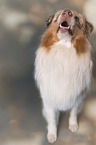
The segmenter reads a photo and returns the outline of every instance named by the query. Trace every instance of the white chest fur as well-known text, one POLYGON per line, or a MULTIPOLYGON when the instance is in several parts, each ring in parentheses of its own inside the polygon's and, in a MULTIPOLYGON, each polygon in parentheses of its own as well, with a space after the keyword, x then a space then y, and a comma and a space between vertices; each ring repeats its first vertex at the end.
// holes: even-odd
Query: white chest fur
POLYGON ((89 88, 91 77, 91 72, 92 64, 90 56, 90 51, 89 51, 85 53, 80 56, 77 55, 76 52, 75 48, 73 47, 71 43, 63 40, 60 41, 53 45, 49 53, 47 55, 46 53, 44 49, 45 48, 39 48, 36 54, 35 67, 35 78, 37 82, 37 84, 40 89, 41 96, 43 100, 44 101, 54 107, 56 107, 60 110, 65 110, 70 109, 75 102, 76 99, 85 88, 89 88))

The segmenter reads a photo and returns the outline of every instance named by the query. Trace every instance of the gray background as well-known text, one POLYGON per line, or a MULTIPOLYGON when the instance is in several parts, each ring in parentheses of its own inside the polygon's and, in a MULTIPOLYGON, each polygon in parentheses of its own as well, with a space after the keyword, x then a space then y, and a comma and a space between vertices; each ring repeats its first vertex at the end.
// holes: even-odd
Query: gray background
POLYGON ((42 35, 45 29, 45 18, 50 15, 53 14, 59 10, 67 8, 73 9, 78 11, 84 13, 88 20, 93 23, 95 29, 91 35, 90 40, 92 47, 92 56, 94 64, 93 73, 92 88, 85 101, 84 109, 83 109, 82 113, 79 118, 79 129, 77 133, 73 134, 68 129, 68 113, 61 114, 60 121, 59 129, 58 138, 57 142, 53 144, 60 145, 96 145, 96 44, 95 46, 96 40, 96 0, 35 0, 0 0, 0 145, 48 145, 46 137, 46 123, 43 117, 41 112, 42 108, 41 101, 39 96, 39 92, 36 87, 33 76, 34 74, 34 64, 35 52, 39 44, 42 35))

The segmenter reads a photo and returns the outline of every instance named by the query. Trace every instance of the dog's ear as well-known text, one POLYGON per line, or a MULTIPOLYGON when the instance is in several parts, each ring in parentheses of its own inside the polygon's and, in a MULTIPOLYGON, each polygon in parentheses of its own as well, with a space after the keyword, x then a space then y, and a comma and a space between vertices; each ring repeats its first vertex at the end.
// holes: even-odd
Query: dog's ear
POLYGON ((88 36, 89 36, 91 32, 92 32, 94 28, 92 24, 90 22, 86 21, 85 26, 85 31, 87 35, 88 36))
POLYGON ((54 15, 52 15, 47 18, 46 19, 46 23, 47 27, 50 25, 54 17, 54 15))

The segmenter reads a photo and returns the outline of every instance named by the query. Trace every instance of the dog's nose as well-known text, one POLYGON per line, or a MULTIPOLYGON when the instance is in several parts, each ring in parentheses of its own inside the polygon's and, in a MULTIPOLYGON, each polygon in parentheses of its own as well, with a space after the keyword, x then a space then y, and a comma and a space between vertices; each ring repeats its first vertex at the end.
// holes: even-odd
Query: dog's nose
POLYGON ((72 17, 73 15, 71 11, 67 9, 68 10, 64 10, 62 14, 66 17, 70 17, 68 16, 72 17))

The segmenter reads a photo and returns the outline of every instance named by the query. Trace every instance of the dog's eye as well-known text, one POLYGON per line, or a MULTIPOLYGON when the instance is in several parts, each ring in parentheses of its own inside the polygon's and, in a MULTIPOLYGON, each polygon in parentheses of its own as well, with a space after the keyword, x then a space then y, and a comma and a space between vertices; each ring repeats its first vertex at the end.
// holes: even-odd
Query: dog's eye
POLYGON ((76 15, 75 17, 76 23, 77 21, 78 23, 79 19, 76 15))

